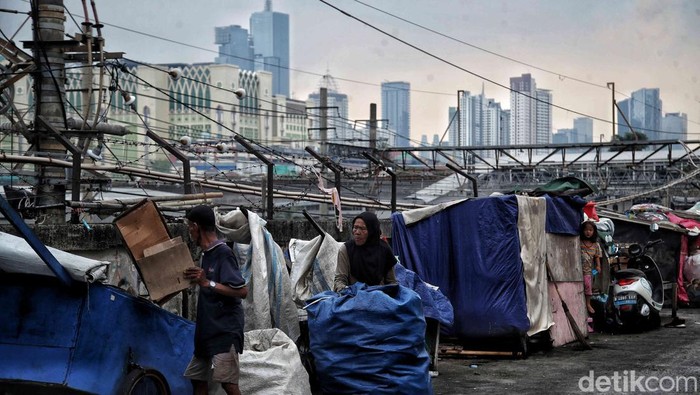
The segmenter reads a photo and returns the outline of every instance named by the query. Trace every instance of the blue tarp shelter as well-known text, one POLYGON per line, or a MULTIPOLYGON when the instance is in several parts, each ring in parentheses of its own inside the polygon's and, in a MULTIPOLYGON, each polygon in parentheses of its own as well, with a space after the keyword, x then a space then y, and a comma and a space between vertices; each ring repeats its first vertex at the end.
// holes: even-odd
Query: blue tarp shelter
POLYGON ((392 247, 405 267, 415 272, 426 282, 436 285, 451 302, 454 309, 454 326, 445 330, 447 335, 464 338, 496 337, 526 334, 537 319, 532 317, 534 312, 544 317, 538 325, 545 329, 552 325, 547 296, 544 264, 547 247, 544 232, 576 236, 582 216, 582 201, 568 197, 531 198, 505 195, 456 202, 392 215, 392 247), (531 300, 528 306, 528 291, 531 300), (520 239, 526 239, 524 246, 520 239), (530 278, 524 278, 527 272, 530 278))

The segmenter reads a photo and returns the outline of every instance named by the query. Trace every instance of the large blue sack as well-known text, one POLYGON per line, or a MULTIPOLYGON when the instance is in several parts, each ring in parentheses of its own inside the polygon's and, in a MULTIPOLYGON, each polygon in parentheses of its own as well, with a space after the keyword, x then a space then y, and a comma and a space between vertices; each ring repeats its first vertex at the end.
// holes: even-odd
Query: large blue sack
POLYGON ((426 326, 420 298, 414 291, 399 285, 371 286, 361 283, 357 283, 343 290, 340 294, 330 291, 319 293, 307 301, 310 349, 314 359, 321 390, 327 394, 433 394, 429 370, 430 359, 425 347, 425 332, 426 326))

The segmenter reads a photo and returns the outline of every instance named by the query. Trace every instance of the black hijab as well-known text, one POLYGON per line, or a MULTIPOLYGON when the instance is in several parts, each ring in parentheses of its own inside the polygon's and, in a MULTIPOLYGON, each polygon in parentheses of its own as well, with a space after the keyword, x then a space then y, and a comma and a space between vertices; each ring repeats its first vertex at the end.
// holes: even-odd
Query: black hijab
POLYGON ((355 279, 368 285, 379 285, 385 277, 388 272, 396 263, 396 259, 389 245, 380 238, 381 234, 380 223, 376 215, 370 212, 363 212, 354 218, 352 224, 354 226, 357 219, 362 219, 367 227, 368 235, 366 242, 362 245, 356 245, 355 241, 351 240, 345 243, 349 258, 350 264, 350 273, 355 279))

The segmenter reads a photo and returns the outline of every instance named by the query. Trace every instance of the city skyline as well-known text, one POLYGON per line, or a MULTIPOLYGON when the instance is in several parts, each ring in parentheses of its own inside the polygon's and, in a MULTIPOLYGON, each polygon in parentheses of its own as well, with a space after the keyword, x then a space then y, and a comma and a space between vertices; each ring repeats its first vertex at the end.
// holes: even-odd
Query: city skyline
MULTIPOLYGON (((427 2, 403 3, 394 1, 366 2, 371 6, 446 35, 441 36, 356 2, 331 3, 364 21, 455 65, 448 65, 340 13, 322 2, 287 1, 272 3, 272 10, 289 14, 290 38, 291 97, 303 100, 316 89, 320 75, 331 74, 338 82, 340 92, 348 95, 350 119, 368 119, 369 103, 381 104, 381 82, 404 81, 411 83, 411 139, 418 142, 421 135, 442 135, 447 127, 446 110, 457 102, 457 90, 480 91, 485 81, 485 95, 500 103, 509 103, 510 92, 498 85, 507 85, 510 78, 529 73, 537 80, 537 85, 551 91, 554 105, 562 107, 552 109, 552 132, 572 125, 574 119, 584 116, 594 118, 594 137, 603 134, 610 138, 611 93, 605 86, 607 82, 615 82, 618 102, 641 88, 659 88, 664 113, 687 113, 689 139, 700 138, 700 78, 695 66, 700 60, 697 38, 700 32, 700 5, 692 2, 672 1, 661 3, 630 1, 607 3, 551 2, 441 2, 441 7, 431 7, 427 2), (516 23, 511 20, 516 16, 521 19, 516 23)), ((139 3, 126 0, 118 4, 96 2, 108 51, 125 51, 128 58, 151 63, 181 62, 185 63, 214 62, 217 54, 214 31, 216 26, 247 25, 251 14, 264 10, 264 0, 229 2, 212 0, 182 12, 185 3, 180 1, 139 3), (160 37, 166 41, 134 32, 160 37)), ((22 16, 1 14, 3 33, 12 36, 23 20, 22 16)), ((66 6, 80 22, 80 1, 66 0, 66 6)), ((30 40, 30 27, 26 24, 14 40, 30 40)), ((66 24, 67 33, 74 33, 79 28, 69 19, 66 24)), ((13 2, 14 9, 30 8, 25 3, 13 2)))

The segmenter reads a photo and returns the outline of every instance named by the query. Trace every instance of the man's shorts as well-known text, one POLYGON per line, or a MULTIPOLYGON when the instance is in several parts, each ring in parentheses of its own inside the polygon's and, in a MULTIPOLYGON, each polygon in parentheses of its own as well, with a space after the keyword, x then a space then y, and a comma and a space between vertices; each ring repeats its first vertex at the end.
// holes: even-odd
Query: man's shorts
POLYGON ((233 344, 229 352, 218 354, 210 358, 202 358, 193 356, 183 375, 191 380, 204 381, 209 381, 210 379, 215 382, 238 384, 239 378, 239 356, 233 344))

